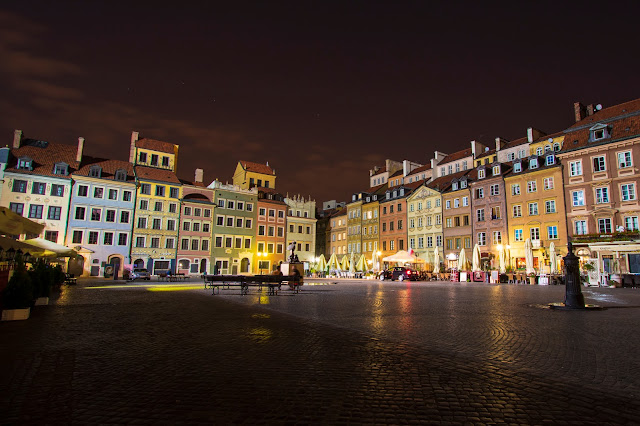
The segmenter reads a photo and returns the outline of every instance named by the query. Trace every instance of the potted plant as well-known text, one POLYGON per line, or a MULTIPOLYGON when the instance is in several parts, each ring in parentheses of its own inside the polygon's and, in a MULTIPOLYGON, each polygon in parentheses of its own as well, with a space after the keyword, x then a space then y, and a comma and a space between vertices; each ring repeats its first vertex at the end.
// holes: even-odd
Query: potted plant
POLYGON ((536 276, 535 272, 532 272, 528 274, 529 284, 533 285, 536 284, 536 276))
POLYGON ((7 286, 2 293, 2 321, 19 320, 29 319, 30 309, 33 302, 33 288, 30 276, 22 262, 19 262, 11 277, 8 282, 7 286))

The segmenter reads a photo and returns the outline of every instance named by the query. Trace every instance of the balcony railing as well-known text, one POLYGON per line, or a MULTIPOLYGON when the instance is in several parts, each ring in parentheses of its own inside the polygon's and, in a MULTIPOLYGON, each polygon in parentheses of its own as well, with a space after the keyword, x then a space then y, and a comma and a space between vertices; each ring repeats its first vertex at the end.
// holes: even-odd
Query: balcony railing
POLYGON ((608 242, 611 241, 631 241, 640 240, 640 231, 623 231, 625 232, 603 233, 599 233, 579 235, 575 235, 571 237, 571 241, 574 243, 608 242))

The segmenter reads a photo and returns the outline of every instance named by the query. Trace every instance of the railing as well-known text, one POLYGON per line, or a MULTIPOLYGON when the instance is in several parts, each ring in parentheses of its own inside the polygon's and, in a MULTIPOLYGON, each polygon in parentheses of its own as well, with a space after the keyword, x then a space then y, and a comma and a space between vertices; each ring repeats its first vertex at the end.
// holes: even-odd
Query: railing
POLYGON ((640 239, 640 232, 636 231, 623 231, 625 232, 605 233, 586 234, 580 235, 575 235, 571 237, 572 243, 606 242, 611 241, 634 241, 640 239))

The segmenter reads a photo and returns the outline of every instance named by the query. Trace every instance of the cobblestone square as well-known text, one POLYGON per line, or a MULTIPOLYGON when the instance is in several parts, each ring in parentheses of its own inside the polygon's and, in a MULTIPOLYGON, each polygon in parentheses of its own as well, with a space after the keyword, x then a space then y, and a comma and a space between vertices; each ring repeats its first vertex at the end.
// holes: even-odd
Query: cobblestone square
POLYGON ((77 286, 67 287, 53 305, 34 308, 28 321, 0 323, 3 424, 29 423, 266 424, 406 423, 635 424, 640 416, 638 342, 637 326, 640 309, 640 292, 636 289, 583 288, 586 301, 608 308, 598 312, 560 312, 545 308, 547 303, 563 301, 564 286, 492 285, 485 284, 309 280, 298 295, 283 289, 276 297, 254 291, 245 297, 232 288, 214 296, 197 281, 182 285, 81 280, 77 286))

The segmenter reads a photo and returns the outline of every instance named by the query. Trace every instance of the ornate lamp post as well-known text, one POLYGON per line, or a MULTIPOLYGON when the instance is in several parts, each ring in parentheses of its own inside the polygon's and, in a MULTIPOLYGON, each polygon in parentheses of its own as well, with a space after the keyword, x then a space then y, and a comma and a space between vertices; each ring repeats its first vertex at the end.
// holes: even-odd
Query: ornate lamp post
POLYGON ((568 242, 568 254, 564 257, 565 271, 565 299, 564 303, 552 303, 548 305, 553 309, 576 310, 583 310, 587 309, 596 310, 603 309, 599 306, 595 305, 585 305, 584 301, 584 297, 581 291, 581 281, 579 267, 579 259, 573 252, 572 243, 568 242))

